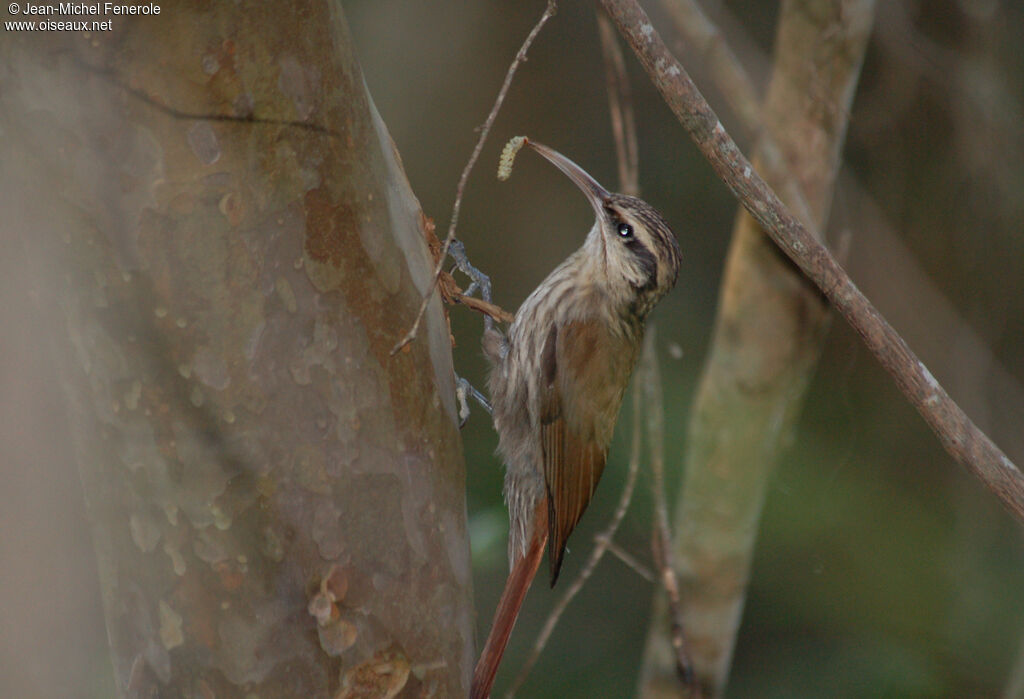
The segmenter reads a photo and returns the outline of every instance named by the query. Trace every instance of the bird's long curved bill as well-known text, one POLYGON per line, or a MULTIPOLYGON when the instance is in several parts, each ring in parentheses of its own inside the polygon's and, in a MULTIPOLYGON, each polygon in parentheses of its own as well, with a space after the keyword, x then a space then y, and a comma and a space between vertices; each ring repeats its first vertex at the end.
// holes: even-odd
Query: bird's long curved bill
POLYGON ((584 170, 571 160, 557 151, 527 138, 526 143, 552 163, 564 173, 581 189, 596 212, 600 213, 610 193, 584 170))

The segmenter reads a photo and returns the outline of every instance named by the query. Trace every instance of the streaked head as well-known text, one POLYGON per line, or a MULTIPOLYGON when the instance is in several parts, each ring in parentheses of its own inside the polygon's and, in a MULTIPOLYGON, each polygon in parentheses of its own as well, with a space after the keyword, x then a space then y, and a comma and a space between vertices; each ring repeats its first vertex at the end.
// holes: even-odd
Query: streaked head
POLYGON ((677 279, 680 263, 680 247, 667 222, 653 207, 637 197, 609 192, 584 170, 564 155, 542 144, 527 139, 526 143, 555 165, 573 181, 585 195, 594 210, 604 258, 602 267, 611 281, 622 280, 637 294, 636 311, 645 316, 660 298, 671 289, 677 279))

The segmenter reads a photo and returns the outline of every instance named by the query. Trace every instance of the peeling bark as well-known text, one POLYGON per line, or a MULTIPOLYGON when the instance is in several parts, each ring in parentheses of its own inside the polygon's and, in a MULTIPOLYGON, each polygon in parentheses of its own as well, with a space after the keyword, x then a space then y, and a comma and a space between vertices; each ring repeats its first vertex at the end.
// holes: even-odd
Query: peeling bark
POLYGON ((21 236, 35 266, 43 301, 59 304, 66 324, 56 338, 79 468, 93 526, 116 681, 125 696, 366 696, 464 696, 472 663, 471 585, 460 439, 456 428, 449 338, 439 302, 431 302, 421 340, 393 358, 388 352, 411 322, 431 275, 420 210, 390 139, 366 92, 338 3, 312 1, 241 8, 231 3, 182 2, 160 16, 117 19, 112 33, 12 34, 0 49, 3 207, 6 233, 21 236))

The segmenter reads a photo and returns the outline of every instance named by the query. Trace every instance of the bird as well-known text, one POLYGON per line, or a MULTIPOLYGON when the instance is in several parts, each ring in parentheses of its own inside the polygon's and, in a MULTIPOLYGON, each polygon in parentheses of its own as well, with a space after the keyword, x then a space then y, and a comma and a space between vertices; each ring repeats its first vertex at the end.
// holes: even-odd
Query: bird
POLYGON ((488 323, 482 337, 483 352, 491 364, 488 385, 499 453, 505 465, 504 494, 509 513, 509 575, 472 680, 470 697, 476 699, 488 697, 520 608, 547 548, 552 588, 557 580, 569 537, 592 498, 603 471, 622 399, 639 354, 647 315, 677 281, 681 257, 679 244, 662 214, 638 197, 608 191, 576 163, 552 148, 520 136, 515 150, 525 143, 557 167, 581 190, 593 208, 595 220, 581 247, 554 269, 518 308, 506 334, 488 323))

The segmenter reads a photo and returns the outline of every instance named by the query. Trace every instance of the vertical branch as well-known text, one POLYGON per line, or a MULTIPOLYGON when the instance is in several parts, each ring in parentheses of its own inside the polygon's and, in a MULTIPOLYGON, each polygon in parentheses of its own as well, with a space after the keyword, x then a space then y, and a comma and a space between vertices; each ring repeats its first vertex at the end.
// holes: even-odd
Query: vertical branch
POLYGON ((606 81, 613 135, 616 149, 620 189, 623 193, 635 196, 639 196, 639 163, 638 144, 630 86, 623 56, 613 25, 605 12, 598 8, 597 16, 606 81))
MULTIPOLYGON (((684 486, 677 508, 676 552, 682 567, 684 614, 698 678, 711 694, 723 692, 743 609, 749 572, 767 480, 799 413, 808 380, 816 365, 828 320, 827 308, 817 290, 776 253, 774 246, 751 216, 742 210, 736 222, 722 286, 721 305, 688 432, 684 486)), ((812 230, 820 230, 827 218, 850 102, 859 73, 872 13, 872 1, 844 2, 817 0, 811 3, 784 2, 778 30, 775 65, 762 114, 765 139, 771 139, 770 149, 761 144, 754 162, 761 166, 767 153, 779 152, 790 174, 777 177, 775 168, 768 168, 770 184, 781 189, 788 181, 800 192, 795 201, 812 230)), ((664 622, 657 618, 652 626, 642 684, 647 695, 666 682, 671 669, 666 663, 664 622)), ((740 89, 741 104, 750 101, 750 89, 740 89)))
MULTIPOLYGON (((662 587, 666 594, 669 620, 670 640, 676 673, 688 690, 688 696, 699 697, 700 692, 696 682, 684 634, 684 617, 679 584, 675 569, 671 529, 665 495, 664 474, 664 417, 661 380, 654 343, 655 331, 651 326, 645 339, 641 358, 642 378, 647 416, 647 436, 651 459, 652 483, 652 496, 655 512, 652 537, 652 549, 662 587)), ((660 618, 653 623, 661 623, 660 618)))
MULTIPOLYGON (((654 558, 659 570, 659 578, 666 593, 671 614, 671 639, 678 674, 690 690, 691 696, 699 696, 699 691, 694 682, 694 675, 686 647, 678 582, 673 562, 672 539, 664 488, 663 404, 660 386, 660 376, 654 344, 655 331, 652 325, 645 337, 637 383, 642 384, 648 412, 648 438, 653 472, 652 489, 656 511, 652 540, 654 558)), ((621 191, 635 196, 639 195, 639 162, 637 137, 628 78, 623 57, 614 33, 614 28, 606 13, 599 10, 598 15, 601 42, 606 72, 611 117, 618 158, 621 191)), ((610 536, 603 539, 611 547, 610 536)))

